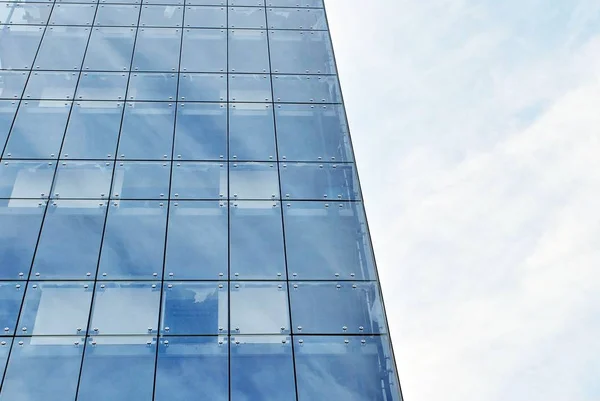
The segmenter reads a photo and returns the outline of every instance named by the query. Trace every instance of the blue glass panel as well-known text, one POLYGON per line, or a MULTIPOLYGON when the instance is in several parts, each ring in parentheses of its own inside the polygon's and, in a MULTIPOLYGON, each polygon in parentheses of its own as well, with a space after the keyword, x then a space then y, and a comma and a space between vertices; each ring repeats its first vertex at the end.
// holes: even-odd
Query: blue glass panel
POLYGON ((323 9, 305 8, 269 8, 267 11, 267 17, 269 29, 282 29, 323 30, 327 29, 325 14, 323 9))
POLYGON ((164 199, 168 197, 171 164, 166 162, 119 162, 116 166, 113 180, 111 198, 128 199, 164 199))
MULTIPOLYGON (((266 16, 264 8, 250 7, 229 7, 228 18, 229 28, 249 28, 262 29, 266 28, 266 16)), ((250 0, 245 3, 255 3, 252 5, 256 5, 261 2, 260 6, 264 6, 264 1, 256 0, 250 0)), ((247 4, 238 4, 243 2, 243 1, 238 0, 235 5, 249 5, 247 4)), ((233 5, 231 0, 230 0, 229 4, 233 5)))
POLYGON ((86 347, 86 351, 81 374, 81 380, 77 397, 77 401, 152 401, 154 375, 156 356, 156 337, 142 337, 137 336, 121 337, 100 337, 89 338, 86 347))
POLYGON ((117 102, 101 102, 95 101, 87 102, 83 101, 73 104, 62 149, 62 157, 74 159, 103 159, 115 157, 118 137, 123 111, 123 103, 117 102))
POLYGON ((282 197, 288 199, 329 200, 355 200, 360 199, 360 190, 355 169, 353 164, 285 163, 280 166, 280 171, 282 191, 282 197))
POLYGON ((93 279, 95 275, 106 211, 106 201, 77 200, 58 200, 50 203, 47 211, 34 261, 32 278, 41 279, 93 279))
POLYGON ((37 161, 5 161, 0 166, 0 198, 44 199, 48 197, 54 174, 55 166, 55 162, 37 161))
POLYGON ((271 86, 271 80, 269 75, 249 74, 237 74, 235 75, 229 75, 229 100, 239 102, 270 102, 272 97, 271 86))
POLYGON ((93 289, 93 285, 85 282, 29 282, 17 329, 24 335, 81 335, 85 333, 87 326, 93 289))
POLYGON ((169 337, 161 339, 158 349, 158 357, 154 401, 229 401, 229 381, 228 346, 226 337, 169 337))
POLYGON ((233 199, 275 199, 279 198, 279 184, 277 166, 272 163, 232 163, 230 166, 230 192, 233 199))
POLYGON ((75 27, 53 26, 46 29, 43 39, 34 63, 35 69, 46 70, 79 70, 81 67, 86 47, 90 33, 90 28, 86 27, 75 27))
POLYGON ((309 105, 279 104, 275 109, 278 145, 280 159, 291 161, 353 161, 349 135, 343 107, 338 105, 309 105))
POLYGON ((399 394, 399 387, 397 383, 393 360, 387 336, 364 337, 354 336, 304 336, 296 337, 294 345, 299 401, 306 401, 343 399, 350 401, 400 401, 399 394))
POLYGON ((157 333, 161 282, 97 282, 95 290, 91 319, 90 334, 99 335, 125 335, 148 334, 157 333))
MULTIPOLYGON (((140 4, 141 2, 141 0, 100 0, 100 3, 105 3, 124 4, 140 4)), ((93 1, 91 0, 85 0, 88 1, 93 1)), ((72 1, 74 0, 70 0, 68 1, 72 1)))
POLYGON ((292 346, 290 337, 277 335, 275 336, 237 336, 231 340, 231 401, 257 400, 266 401, 296 401, 296 396, 294 372, 292 354, 292 346))
POLYGON ((17 2, 1 3, 0 6, 0 24, 44 25, 47 23, 52 8, 52 4, 42 4, 17 2))
POLYGON ((42 158, 47 159, 56 158, 60 149, 66 126, 67 120, 71 106, 71 102, 57 101, 25 101, 20 104, 4 153, 4 158, 10 157, 15 158, 42 158))
POLYGON ((53 8, 49 23, 51 25, 75 25, 88 26, 92 24, 96 12, 97 4, 56 4, 53 8))
POLYGON ((38 72, 36 71, 31 74, 23 96, 26 99, 71 99, 73 98, 79 74, 70 72, 38 72))
MULTIPOLYGON (((165 5, 143 5, 142 8, 139 25, 141 26, 156 27, 181 27, 183 22, 183 6, 165 5)), ((159 3, 167 3, 166 1, 162 0, 159 3)))
MULTIPOLYGON (((97 0, 56 0, 56 3, 96 3, 99 1, 97 0)), ((114 2, 119 2, 116 0, 110 0, 114 2)), ((47 1, 45 0, 40 0, 43 1, 47 1)))
POLYGON ((226 0, 186 0, 186 4, 189 5, 226 5, 226 0))
POLYGON ((169 213, 169 221, 165 268, 165 278, 184 279, 197 279, 195 280, 226 278, 228 274, 228 223, 227 208, 224 203, 214 202, 186 202, 171 202, 171 207, 169 213))
POLYGON ((128 81, 129 74, 122 72, 105 72, 101 73, 95 72, 82 72, 77 88, 76 99, 81 100, 120 100, 124 99, 128 81))
POLYGON ((304 7, 323 8, 323 0, 266 0, 267 6, 284 7, 295 7, 299 8, 304 7))
MULTIPOLYGON (((126 71, 130 67, 135 37, 135 30, 131 28, 101 27, 103 28, 93 28, 84 63, 84 70, 121 71, 126 71)), ((99 7, 106 7, 102 5, 99 7)))
MULTIPOLYGON (((166 227, 167 207, 162 202, 152 201, 113 201, 109 209, 101 253, 98 276, 101 279, 151 279, 162 276, 162 272, 166 227)), ((152 327, 156 328, 156 323, 152 327)))
POLYGON ((349 282, 296 282, 290 290, 292 314, 292 323, 294 331, 298 333, 321 334, 378 334, 386 331, 378 285, 373 282, 349 282))
POLYGON ((6 100, 0 100, 0 146, 3 147, 6 142, 12 124, 17 111, 18 101, 6 100))
POLYGON ((0 99, 16 99, 20 98, 23 92, 29 74, 28 72, 10 71, 0 71, 0 99))
POLYGON ((13 200, 0 200, 0 227, 4 227, 0 232, 0 278, 9 279, 27 278, 30 268, 45 208, 45 203, 34 200, 13 200))
POLYGON ((185 22, 184 20, 185 27, 192 28, 224 28, 227 23, 227 12, 225 7, 211 6, 213 7, 203 6, 187 6, 185 12, 185 22))
MULTIPOLYGON (((140 15, 140 6, 135 4, 99 4, 95 20, 93 25, 100 26, 120 26, 124 27, 129 26, 136 26, 140 15)), ((134 3, 133 1, 127 2, 134 3)))
POLYGON ((261 7, 265 6, 265 0, 229 0, 229 5, 234 6, 244 6, 261 7))
MULTIPOLYGON (((0 335, 14 335, 16 325, 24 294, 24 290, 23 286, 14 282, 0 282, 0 329, 1 327, 0 335)), ((3 371, 6 362, 5 349, 0 346, 0 371, 3 371)))
POLYGON ((172 199, 219 199, 227 197, 227 167, 221 163, 195 162, 176 162, 173 166, 172 174, 171 193, 172 199))
POLYGON ((161 333, 167 335, 187 335, 220 334, 227 333, 228 327, 228 287, 226 282, 170 282, 164 286, 163 305, 161 323, 161 333))
POLYGON ((103 199, 108 196, 113 172, 113 162, 89 161, 62 161, 59 165, 57 171, 53 189, 51 195, 55 198, 75 198, 103 199))
POLYGON ((290 332, 287 285, 275 282, 254 282, 237 282, 230 287, 230 332, 236 334, 285 334, 290 332))
POLYGON ((231 104, 229 110, 229 138, 230 158, 237 160, 260 161, 268 161, 276 159, 275 137, 272 108, 270 104, 244 103, 231 104))
POLYGON ((223 74, 188 73, 180 75, 179 90, 179 99, 183 101, 205 101, 215 102, 227 100, 227 77, 223 74))
POLYGON ((0 30, 0 54, 2 54, 2 69, 27 69, 31 68, 35 56, 45 28, 41 26, 3 26, 0 30))
POLYGON ((177 83, 177 75, 170 73, 135 73, 130 75, 130 79, 127 94, 127 98, 130 100, 153 101, 167 101, 176 99, 177 83))
POLYGON ((118 155, 120 159, 143 159, 166 160, 171 157, 175 119, 175 106, 171 103, 157 103, 127 102, 125 109, 119 142, 118 155))
POLYGON ((184 4, 184 0, 142 0, 142 4, 163 4, 176 5, 180 5, 184 4))
POLYGON ((6 338, 1 341, 0 342, 0 374, 4 377, 5 370, 8 360, 9 353, 12 345, 13 339, 11 338, 6 338))
POLYGON ((290 202, 284 209, 287 260, 290 279, 331 280, 342 279, 375 280, 375 276, 370 242, 367 231, 363 208, 360 203, 318 202, 290 202))
POLYGON ((240 29, 242 30, 230 30, 228 39, 229 69, 230 72, 244 73, 264 73, 269 71, 269 55, 266 31, 252 30, 240 29))
POLYGON ((269 38, 270 49, 272 68, 275 73, 309 74, 336 74, 332 48, 328 32, 291 31, 269 31, 269 38))
POLYGON ((179 103, 177 110, 177 114, 175 134, 175 144, 174 155, 177 160, 223 160, 227 153, 227 110, 224 104, 210 103, 179 103))
POLYGON ((227 65, 227 34, 225 30, 209 29, 185 29, 183 36, 183 41, 181 59, 181 71, 186 72, 225 72, 227 65))
POLYGON ((341 103, 342 101, 338 82, 336 76, 326 76, 306 75, 302 76, 286 75, 275 75, 273 78, 273 86, 274 96, 277 102, 318 103, 341 103))
POLYGON ((230 203, 230 267, 232 274, 232 278, 247 279, 260 279, 269 280, 286 279, 282 223, 281 206, 279 202, 267 201, 240 201, 230 203))
POLYGON ((171 28, 140 28, 138 32, 134 53, 133 64, 133 69, 141 71, 176 71, 178 67, 181 42, 181 29, 171 28))
POLYGON ((79 375, 83 350, 83 343, 79 337, 18 337, 14 339, 12 348, 0 396, 1 401, 28 401, 33 400, 56 401, 74 401, 79 375))

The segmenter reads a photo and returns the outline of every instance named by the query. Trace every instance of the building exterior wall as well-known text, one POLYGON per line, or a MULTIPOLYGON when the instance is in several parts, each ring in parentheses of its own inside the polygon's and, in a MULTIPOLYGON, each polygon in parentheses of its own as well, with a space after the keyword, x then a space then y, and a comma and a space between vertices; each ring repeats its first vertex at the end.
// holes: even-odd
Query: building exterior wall
POLYGON ((41 1, 0 3, 0 401, 52 400, 171 401, 197 400, 224 401, 401 401, 400 393, 350 139, 322 0, 207 0, 184 0, 41 1))

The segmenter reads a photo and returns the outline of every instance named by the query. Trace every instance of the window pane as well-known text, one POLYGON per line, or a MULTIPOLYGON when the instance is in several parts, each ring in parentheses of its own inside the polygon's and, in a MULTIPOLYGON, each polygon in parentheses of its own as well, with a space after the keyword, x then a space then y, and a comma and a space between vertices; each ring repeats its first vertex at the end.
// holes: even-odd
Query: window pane
POLYGON ((83 343, 79 337, 16 337, 14 342, 0 396, 1 401, 24 401, 33 400, 56 401, 74 401, 79 375, 83 350, 83 343))
POLYGON ((130 75, 129 85, 127 93, 127 98, 130 100, 153 101, 166 101, 176 99, 177 83, 177 75, 169 73, 135 73, 130 75))
POLYGON ((74 159, 98 159, 115 158, 117 143, 123 110, 123 103, 113 102, 83 101, 74 103, 70 116, 62 149, 62 157, 74 159))
POLYGON ((227 208, 224 203, 214 202, 189 202, 171 202, 171 207, 169 213, 169 221, 165 270, 165 278, 184 279, 195 279, 199 280, 224 278, 228 277, 228 231, 227 208))
POLYGON ((68 116, 72 103, 61 101, 24 101, 20 106, 4 152, 4 157, 21 158, 41 158, 48 159, 58 157, 59 152, 65 130, 68 116))
POLYGON ((9 279, 27 278, 30 268, 46 204, 35 200, 13 200, 0 200, 0 227, 4 227, 0 232, 0 265, 3 267, 0 270, 0 278, 9 279))
POLYGON ((104 401, 108 400, 115 401, 148 401, 152 400, 153 385, 156 356, 156 338, 148 336, 142 337, 138 336, 122 337, 104 337, 100 336, 88 339, 77 400, 82 401, 104 401))
POLYGON ((178 68, 180 47, 181 43, 181 29, 147 28, 140 28, 138 33, 134 51, 133 66, 134 70, 147 71, 176 71, 178 68))
MULTIPOLYGON (((100 0, 100 3, 106 3, 125 4, 140 4, 141 2, 141 0, 100 0)), ((91 0, 85 0, 88 1, 93 1, 91 0)), ((68 1, 72 1, 74 0, 70 0, 68 1)), ((79 0, 77 1, 81 1, 83 0, 79 0)))
POLYGON ((223 74, 205 74, 201 73, 191 74, 180 74, 179 91, 179 99, 183 101, 210 101, 215 102, 227 100, 227 77, 223 74))
POLYGON ((281 73, 304 74, 304 73, 319 74, 334 74, 336 73, 332 47, 327 32, 287 31, 269 31, 269 39, 272 67, 274 72, 281 73))
POLYGON ((182 5, 184 2, 184 0, 142 0, 142 4, 163 4, 182 5))
MULTIPOLYGON (((232 28, 251 28, 262 29, 266 28, 266 16, 264 8, 248 7, 230 7, 228 15, 229 27, 232 28)), ((256 3, 261 3, 261 0, 247 0, 246 3, 255 3, 251 5, 259 5, 256 3)), ((235 5, 249 5, 251 4, 239 4, 245 1, 237 0, 235 5)), ((265 5, 263 0, 261 5, 261 6, 265 5)), ((234 0, 230 0, 231 5, 234 0)))
POLYGON ((118 155, 120 159, 143 159, 166 160, 171 157, 174 127, 175 113, 175 106, 171 103, 155 103, 127 102, 125 109, 119 142, 119 146, 118 155))
POLYGON ((100 245, 106 212, 106 201, 82 201, 58 200, 50 203, 45 219, 34 261, 32 278, 41 279, 91 279, 95 277, 100 245))
POLYGON ((399 396, 400 392, 396 380, 395 370, 387 336, 364 337, 354 336, 304 336, 295 338, 295 356, 299 401, 310 401, 318 399, 342 399, 350 401, 400 401, 399 396))
MULTIPOLYGON (((108 213, 100 260, 98 278, 103 279, 152 279, 160 276, 162 272, 166 226, 167 207, 162 202, 152 201, 117 201, 111 203, 108 213)), ((113 334, 127 334, 125 333, 117 332, 113 334)), ((156 328, 156 323, 152 327, 156 328)))
POLYGON ((228 47, 229 57, 229 71, 240 73, 263 73, 269 71, 269 56, 266 31, 250 30, 230 30, 228 47))
POLYGON ((221 163, 185 162, 178 162, 173 165, 171 189, 171 193, 172 199, 219 199, 227 197, 227 168, 221 163))
POLYGON ((277 102, 319 103, 342 103, 341 94, 336 76, 323 76, 307 75, 303 76, 283 75, 275 75, 273 78, 273 89, 275 98, 277 102))
MULTIPOLYGON (((14 282, 0 282, 0 326, 2 335, 14 335, 16 325, 24 294, 24 287, 14 282)), ((6 361, 7 350, 3 347, 0 347, 0 372, 3 372, 6 361)))
POLYGON ((18 102, 9 100, 0 100, 0 146, 4 146, 14 119, 17 110, 18 102))
POLYGON ((49 25, 78 25, 87 26, 92 24, 96 12, 97 4, 57 4, 53 7, 49 25))
MULTIPOLYGON (((10 70, 13 69, 27 69, 31 68, 40 42, 45 28, 41 26, 3 26, 0 35, 0 53, 2 56, 2 68, 10 70)), ((2 90, 0 90, 0 95, 2 94, 2 90)))
POLYGON ((275 140, 275 135, 272 108, 270 104, 242 103, 230 105, 229 114, 229 134, 230 158, 237 160, 260 161, 269 161, 276 159, 275 140))
POLYGON ((111 335, 148 334, 157 333, 160 292, 160 282, 97 282, 94 297, 90 334, 111 335))
POLYGON ((113 163, 109 162, 89 161, 91 162, 79 161, 64 161, 59 164, 52 193, 53 198, 81 198, 102 199, 108 196, 113 172, 113 163))
POLYGON ((124 99, 127 86, 128 78, 129 74, 121 72, 114 72, 94 73, 82 72, 80 78, 76 94, 76 99, 81 100, 120 100, 124 99))
POLYGON ((6 71, 0 71, 0 99, 16 99, 21 98, 29 74, 28 72, 6 71))
POLYGON ((289 336, 238 336, 232 338, 231 349, 231 401, 255 400, 274 401, 296 401, 296 395, 291 340, 289 336))
MULTIPOLYGON (((134 43, 135 35, 135 30, 131 28, 117 28, 110 27, 106 28, 93 28, 84 63, 84 70, 121 71, 129 70, 134 43)), ((100 7, 109 7, 101 5, 100 7)), ((119 11, 114 10, 116 14, 119 11)))
POLYGON ((179 103, 177 110, 177 116, 175 134, 175 144, 174 155, 177 160, 223 160, 227 152, 227 110, 224 104, 210 103, 179 103))
POLYGON ((279 104, 275 109, 278 145, 280 158, 289 161, 353 161, 349 135, 342 106, 334 105, 324 105, 318 106, 310 105, 279 104))
POLYGON ((87 327, 93 288, 86 282, 38 282, 28 284, 27 292, 19 320, 18 329, 22 334, 37 335, 80 335, 84 333, 87 327))
POLYGON ((280 334, 289 333, 290 327, 287 290, 285 285, 274 282, 246 282, 232 284, 230 291, 230 300, 231 306, 230 311, 231 333, 240 334, 280 334))
POLYGON ((370 242, 367 231, 363 208, 360 203, 316 202, 290 202, 284 209, 287 260, 290 279, 323 280, 351 279, 362 280, 375 280, 375 276, 370 242), (312 252, 305 252, 308 248, 312 252))
POLYGON ((163 305, 161 323, 161 333, 167 335, 190 335, 219 334, 228 333, 228 288, 227 283, 213 282, 170 282, 164 287, 163 305))
POLYGON ((321 30, 327 29, 324 10, 323 9, 305 8, 269 8, 267 11, 267 16, 269 29, 288 29, 321 30))
POLYGON ((29 99, 63 99, 65 100, 73 98, 78 77, 78 73, 64 72, 38 72, 36 71, 31 74, 24 93, 24 98, 29 99))
POLYGON ((232 163, 230 166, 230 191, 234 199, 275 199, 279 198, 279 185, 277 167, 274 163, 232 163))
POLYGON ((12 345, 13 339, 11 338, 6 338, 1 341, 0 342, 0 373, 4 377, 6 365, 7 365, 9 353, 12 345))
POLYGON ((226 4, 226 0, 187 0, 185 4, 192 5, 224 5, 226 4))
MULTIPOLYGON (((165 5, 143 5, 140 20, 140 26, 159 27, 181 27, 183 20, 183 6, 165 5)), ((167 3, 167 1, 161 0, 160 3, 167 3)))
POLYGON ((90 28, 78 27, 63 27, 53 26, 46 29, 45 33, 34 64, 36 69, 45 70, 79 70, 81 67, 85 50, 90 33, 90 28))
POLYGON ((306 7, 323 8, 323 0, 266 0, 268 6, 291 7, 306 7))
POLYGON ((156 377, 155 401, 229 401, 229 387, 228 346, 226 337, 163 337, 158 347, 158 363, 156 377))
POLYGON ((233 278, 248 279, 286 279, 283 239, 281 207, 280 202, 267 201, 240 201, 230 203, 230 265, 233 278))
POLYGON ((0 166, 0 198, 44 199, 48 197, 50 188, 54 174, 55 166, 55 162, 37 161, 4 161, 0 166))
POLYGON ((377 283, 346 282, 298 282, 294 284, 291 293, 292 321, 293 329, 298 333, 321 334, 378 334, 386 331, 379 291, 377 283))
POLYGON ((181 71, 188 72, 225 72, 227 64, 227 34, 225 30, 207 29, 186 29, 183 34, 183 45, 181 59, 181 71))
POLYGON ((122 199, 161 199, 168 198, 171 164, 166 162, 119 162, 116 166, 113 180, 112 191, 112 197, 122 199))
POLYGON ((269 75, 248 74, 238 75, 229 75, 229 101, 254 102, 267 102, 271 101, 271 80, 269 75))
POLYGON ((227 23, 227 12, 225 7, 187 6, 185 12, 185 27, 196 28, 224 28, 227 23))
POLYGON ((41 4, 14 2, 0 4, 0 24, 44 25, 46 25, 49 16, 52 9, 52 4, 41 4))
POLYGON ((280 169, 282 192, 282 196, 287 199, 334 200, 355 200, 360 199, 360 190, 355 169, 353 164, 335 164, 327 163, 323 164, 313 163, 287 163, 281 165, 280 169))
POLYGON ((140 11, 140 6, 133 4, 125 4, 121 5, 109 4, 99 4, 95 20, 93 25, 100 26, 136 26, 138 22, 140 11))

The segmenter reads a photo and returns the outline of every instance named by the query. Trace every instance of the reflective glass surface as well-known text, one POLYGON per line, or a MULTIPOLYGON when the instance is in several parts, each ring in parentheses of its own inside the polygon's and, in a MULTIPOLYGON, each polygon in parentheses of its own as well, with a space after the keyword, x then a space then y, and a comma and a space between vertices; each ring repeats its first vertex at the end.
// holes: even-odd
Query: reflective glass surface
POLYGON ((301 31, 286 31, 274 30, 269 32, 269 40, 271 60, 273 72, 278 73, 303 74, 331 74, 335 73, 335 65, 333 57, 333 52, 329 36, 327 32, 301 31))
POLYGON ((0 100, 0 146, 4 146, 10 130, 15 115, 18 107, 18 102, 13 100, 0 100))
POLYGON ((90 28, 85 27, 51 26, 46 29, 34 63, 34 68, 40 70, 80 70, 84 54, 90 33, 90 28))
MULTIPOLYGON (((43 26, 7 25, 0 30, 0 54, 2 54, 2 68, 10 70, 13 69, 29 69, 31 68, 45 28, 43 26)), ((0 71, 0 77, 9 72, 10 71, 0 71)), ((0 86, 4 88, 10 82, 3 82, 0 86)), ((0 90, 0 97, 2 97, 2 90, 0 90)), ((14 72, 14 74, 23 74, 14 72)), ((1 77, 0 82, 4 80, 1 77)), ((22 4, 20 3, 11 3, 14 4, 22 4)))
MULTIPOLYGON (((260 7, 230 7, 228 13, 229 28, 247 28, 262 29, 266 28, 266 17, 264 8, 260 7)), ((260 0, 251 0, 252 5, 262 5, 260 0)), ((238 0, 234 5, 250 5, 248 4, 240 4, 244 2, 238 0)), ((233 5, 234 1, 230 0, 229 4, 233 5)))
POLYGON ((129 84, 127 92, 127 100, 150 101, 167 101, 176 99, 177 85, 177 78, 176 74, 166 73, 133 73, 129 79, 129 84))
POLYGON ((94 4, 55 4, 52 9, 52 13, 49 22, 50 25, 67 25, 71 26, 75 25, 88 26, 92 24, 98 6, 94 4))
POLYGON ((174 154, 174 158, 178 160, 224 160, 227 153, 227 109, 225 104, 220 103, 179 103, 177 110, 177 116, 175 132, 174 154))
POLYGON ((179 54, 181 42, 181 28, 140 28, 136 38, 133 60, 133 70, 146 71, 176 71, 178 68, 179 54))
POLYGON ((227 11, 225 7, 211 6, 187 6, 185 10, 185 15, 184 26, 191 28, 224 28, 227 23, 227 11))
POLYGON ((53 198, 94 199, 103 199, 107 197, 109 193, 113 170, 113 162, 91 161, 61 161, 57 170, 53 188, 51 194, 53 198))
POLYGON ((83 72, 80 77, 76 93, 75 98, 79 100, 124 100, 128 79, 128 74, 120 72, 83 72))
POLYGON ((326 23, 324 9, 304 8, 267 8, 267 16, 269 29, 285 29, 308 30, 322 30, 326 29, 326 23))
MULTIPOLYGON (((183 6, 179 5, 149 5, 145 3, 142 8, 139 24, 140 26, 157 27, 181 27, 183 22, 183 6)), ((165 3, 162 1, 156 1, 160 3, 165 3)))
POLYGON ((282 7, 295 7, 299 8, 303 7, 322 8, 324 5, 322 0, 266 0, 266 4, 269 6, 282 7))
MULTIPOLYGON (((1 335, 10 335, 14 334, 17 321, 23 298, 25 292, 23 286, 14 282, 0 282, 0 327, 2 328, 1 335)), ((4 364, 0 369, 1 371, 4 367, 6 362, 5 355, 5 349, 0 348, 0 364, 4 364)), ((6 341, 3 337, 1 341, 6 341)))
POLYGON ((271 81, 269 75, 249 74, 238 74, 234 75, 229 75, 229 100, 237 102, 268 102, 272 100, 271 91, 271 81))
MULTIPOLYGON (((95 27, 92 31, 83 65, 85 70, 114 71, 127 71, 130 67, 135 38, 135 30, 131 28, 107 27, 95 27)), ((100 5, 98 10, 109 6, 100 5)), ((117 15, 119 11, 110 15, 117 15)), ((133 10, 136 14, 139 11, 133 10)))
POLYGON ((180 70, 184 72, 225 72, 227 69, 227 33, 225 30, 211 29, 185 29, 183 35, 180 70))
POLYGON ((47 22, 52 9, 52 4, 19 3, 16 2, 12 3, 4 3, 0 4, 0 24, 38 25, 45 25, 47 22))
POLYGON ((176 162, 173 166, 172 172, 171 191, 171 199, 221 199, 227 197, 227 168, 223 163, 197 162, 176 162))
POLYGON ((275 142, 275 133, 273 119, 273 109, 271 104, 266 103, 262 104, 256 103, 238 103, 230 105, 229 112, 229 154, 230 159, 243 161, 269 161, 274 160, 277 156, 275 142))
POLYGON ((227 77, 223 74, 186 73, 188 74, 181 74, 179 84, 179 100, 188 102, 191 101, 203 101, 214 102, 225 101, 227 98, 227 77))
POLYGON ((286 286, 280 283, 272 282, 237 282, 231 284, 230 293, 230 330, 232 334, 282 334, 290 332, 290 325, 288 305, 288 295, 286 286))
POLYGON ((277 199, 279 196, 279 185, 277 164, 272 163, 231 163, 229 176, 230 184, 230 197, 234 199, 277 199))
POLYGON ((36 71, 31 73, 25 89, 24 98, 29 99, 44 99, 69 100, 73 98, 79 74, 72 72, 60 72, 36 71))
POLYGON ((112 198, 127 199, 163 199, 168 196, 170 173, 171 168, 170 163, 162 162, 134 162, 129 161, 117 163, 114 174, 111 195, 112 198))
POLYGON ((119 26, 123 27, 130 26, 135 26, 137 25, 140 13, 140 6, 133 4, 100 4, 97 9, 96 17, 94 23, 97 26, 119 26))
POLYGON ((48 196, 54 173, 56 163, 52 161, 48 162, 44 161, 14 161, 4 161, 0 166, 0 198, 44 199, 48 196))
POLYGON ((302 76, 286 75, 275 75, 273 78, 273 89, 275 101, 279 102, 298 103, 341 103, 342 100, 338 82, 336 76, 326 76, 306 75, 302 76))
POLYGON ((320 199, 343 200, 356 200, 360 199, 360 191, 355 170, 353 164, 285 163, 280 166, 282 194, 285 199, 297 199, 316 200, 320 199))
POLYGON ((29 75, 30 74, 26 72, 12 71, 0 71, 0 99, 16 99, 20 98, 22 94, 29 75))
POLYGON ((230 30, 228 38, 228 48, 229 56, 228 60, 230 72, 245 73, 265 73, 269 71, 269 61, 267 37, 266 31, 241 29, 239 30, 230 30))

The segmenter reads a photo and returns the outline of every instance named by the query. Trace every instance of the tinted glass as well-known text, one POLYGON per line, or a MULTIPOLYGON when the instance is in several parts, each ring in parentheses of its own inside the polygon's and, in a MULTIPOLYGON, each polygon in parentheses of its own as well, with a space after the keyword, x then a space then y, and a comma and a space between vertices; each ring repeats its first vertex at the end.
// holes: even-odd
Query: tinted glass
POLYGON ((230 158, 234 160, 263 161, 270 161, 276 159, 275 138, 275 134, 272 108, 270 104, 242 103, 238 103, 230 105, 229 112, 229 136, 230 158))
POLYGON ((128 79, 128 74, 116 72, 105 72, 103 73, 85 72, 81 74, 75 97, 79 100, 124 100, 128 79))
MULTIPOLYGON (((228 13, 229 28, 249 28, 262 29, 266 28, 266 17, 264 8, 248 7, 230 7, 228 13)), ((242 1, 238 0, 235 5, 241 5, 242 1)), ((258 3, 261 1, 255 0, 250 0, 254 3, 258 3)), ((230 0, 229 4, 232 4, 233 0, 230 0)), ((263 0, 262 4, 260 5, 265 5, 263 0)))
POLYGON ((279 196, 279 186, 277 165, 273 163, 231 163, 229 176, 230 182, 230 196, 235 199, 277 199, 279 196))
POLYGON ((227 111, 225 104, 211 103, 179 103, 177 110, 177 116, 175 134, 175 142, 174 157, 178 160, 223 160, 227 153, 227 111))
POLYGON ((51 193, 54 198, 78 198, 103 199, 107 197, 109 193, 113 170, 113 162, 89 161, 63 161, 59 163, 53 189, 51 193))
POLYGON ((207 6, 187 6, 185 12, 185 27, 196 28, 224 28, 227 23, 227 12, 225 7, 207 6))
POLYGON ((181 29, 175 28, 140 28, 137 36, 134 53, 133 64, 133 69, 141 71, 176 71, 178 67, 179 54, 181 42, 181 29))
POLYGON ((69 100, 73 98, 79 74, 72 72, 58 72, 36 71, 31 74, 24 93, 24 98, 29 99, 69 100))
MULTIPOLYGON (((2 54, 2 68, 7 69, 29 69, 31 68, 45 28, 41 26, 3 26, 0 35, 0 54, 2 54)), ((0 72, 1 77, 8 72, 0 72)), ((0 97, 4 97, 3 93, 0 92, 0 97)), ((8 84, 8 82, 3 82, 3 86, 8 84)), ((24 74, 14 72, 10 74, 24 74)), ((11 3, 15 5, 20 3, 11 3)))
POLYGON ((241 282, 233 284, 230 289, 230 331, 234 334, 275 334, 290 333, 287 286, 274 282, 241 282))
POLYGON ((87 26, 92 24, 98 6, 94 4, 56 4, 52 9, 52 14, 49 23, 51 25, 76 25, 87 26))
POLYGON ((5 142, 7 138, 15 115, 17 110, 18 102, 9 100, 0 100, 0 146, 4 146, 5 142))
POLYGON ((261 102, 270 101, 272 97, 271 86, 271 80, 269 75, 249 74, 237 75, 229 75, 229 100, 239 102, 261 102))
POLYGON ((312 7, 316 8, 318 7, 323 8, 323 0, 266 0, 266 4, 269 6, 284 7, 312 7))
POLYGON ((181 59, 181 71, 186 72, 222 72, 226 71, 227 63, 227 34, 225 30, 209 29, 185 29, 183 36, 183 41, 181 59))
POLYGON ((99 26, 133 26, 137 25, 140 12, 140 6, 133 4, 100 4, 97 9, 96 19, 95 17, 94 25, 99 26))
POLYGON ((336 76, 323 76, 307 75, 303 76, 283 75, 277 75, 273 77, 273 89, 275 100, 279 102, 316 103, 342 103, 341 94, 336 76))
MULTIPOLYGON (((16 325, 24 294, 24 286, 14 282, 0 282, 0 335, 10 335, 14 334, 16 325)), ((0 371, 2 371, 6 362, 3 358, 5 349, 0 348, 0 371)))
POLYGON ((323 9, 303 8, 267 8, 267 14, 268 24, 270 29, 288 29, 321 30, 327 29, 325 14, 323 9))
POLYGON ((34 62, 34 68, 42 70, 76 70, 80 69, 83 61, 83 57, 90 33, 90 28, 80 27, 53 26, 46 29, 42 42, 34 62))
MULTIPOLYGON (((181 27, 183 22, 183 6, 165 5, 143 5, 142 8, 139 24, 140 26, 157 27, 181 27)), ((163 3, 166 1, 157 1, 163 3)))
POLYGON ((360 199, 360 190, 356 173, 353 164, 309 163, 284 163, 280 168, 282 195, 287 199, 301 199, 316 200, 320 199, 343 200, 355 200, 360 199))
POLYGON ((227 167, 222 163, 198 162, 176 162, 173 166, 172 174, 171 195, 172 199, 221 199, 227 197, 227 167))
POLYGON ((37 161, 4 161, 0 166, 0 198, 45 199, 49 193, 56 166, 55 162, 37 161))
POLYGON ((128 199, 164 199, 168 197, 171 165, 166 162, 119 162, 116 166, 113 180, 111 198, 128 199))
POLYGON ((222 74, 205 74, 201 73, 191 74, 181 74, 179 84, 179 100, 184 101, 204 101, 217 102, 226 100, 227 96, 227 77, 222 74))
POLYGON ((176 99, 177 83, 177 78, 176 74, 166 73, 135 73, 130 75, 127 93, 127 100, 154 101, 167 101, 176 99))
POLYGON ((250 30, 242 29, 240 30, 230 30, 228 38, 229 68, 229 72, 246 73, 264 73, 269 71, 269 60, 267 39, 267 35, 266 31, 250 30))
MULTIPOLYGON (((84 70, 121 71, 126 71, 130 67, 135 37, 135 30, 131 28, 123 28, 104 27, 93 29, 84 61, 84 70)), ((101 5, 99 10, 107 6, 101 5)))
POLYGON ((327 32, 290 31, 277 31, 269 31, 269 40, 271 60, 273 72, 281 73, 304 74, 331 74, 335 73, 335 65, 333 57, 333 52, 329 36, 327 32))
POLYGON ((0 24, 12 24, 35 25, 45 25, 52 9, 52 4, 42 4, 22 3, 12 2, 10 3, 6 3, 0 4, 0 24))

